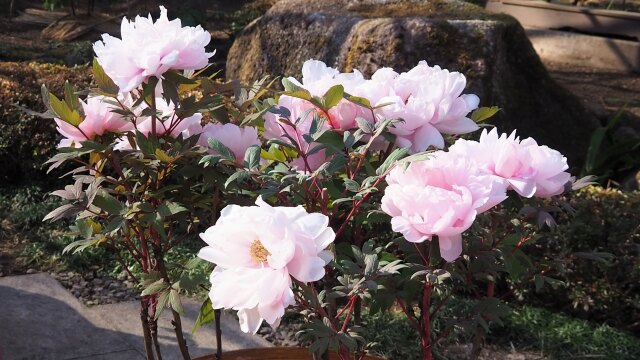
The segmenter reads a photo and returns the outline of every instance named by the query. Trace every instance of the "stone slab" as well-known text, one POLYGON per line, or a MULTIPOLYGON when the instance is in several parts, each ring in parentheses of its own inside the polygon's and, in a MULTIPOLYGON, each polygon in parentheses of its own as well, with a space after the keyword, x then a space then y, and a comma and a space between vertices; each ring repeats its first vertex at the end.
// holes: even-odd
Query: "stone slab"
POLYGON ((130 360, 143 359, 143 355, 134 348, 124 336, 131 337, 132 335, 120 333, 111 329, 109 323, 87 308, 47 273, 5 277, 0 278, 0 360, 68 360, 75 359, 130 360))
MULTIPOLYGON (((144 341, 135 334, 141 334, 139 314, 141 305, 137 302, 122 302, 122 303, 102 305, 93 307, 90 310, 112 324, 114 330, 124 334, 130 334, 130 345, 144 354, 144 341)), ((194 334, 192 331, 201 303, 189 298, 183 298, 182 303, 186 314, 182 318, 182 323, 189 350, 192 357, 215 353, 216 348, 215 331, 211 323, 199 328, 194 334)), ((223 351, 272 346, 269 342, 259 336, 241 333, 236 317, 230 314, 223 314, 221 322, 223 351)), ((172 316, 170 310, 165 310, 159 320, 158 331, 162 354, 164 359, 181 359, 180 354, 171 320, 172 316)))
POLYGON ((602 37, 562 31, 528 27, 525 31, 534 48, 542 60, 552 62, 574 65, 582 67, 590 67, 640 73, 640 42, 602 37))
MULTIPOLYGON (((87 308, 47 273, 0 278, 0 360, 144 360, 144 344, 140 327, 140 306, 138 302, 128 302, 95 306, 87 308)), ((188 346, 192 356, 215 353, 215 331, 212 324, 201 327, 195 333, 191 333, 201 304, 193 299, 183 298, 184 315, 182 319, 188 346)), ((223 350, 233 350, 272 346, 269 342, 258 336, 241 333, 237 319, 232 314, 222 314, 223 350)), ((164 360, 181 359, 172 324, 170 311, 165 311, 159 321, 159 338, 164 360)))

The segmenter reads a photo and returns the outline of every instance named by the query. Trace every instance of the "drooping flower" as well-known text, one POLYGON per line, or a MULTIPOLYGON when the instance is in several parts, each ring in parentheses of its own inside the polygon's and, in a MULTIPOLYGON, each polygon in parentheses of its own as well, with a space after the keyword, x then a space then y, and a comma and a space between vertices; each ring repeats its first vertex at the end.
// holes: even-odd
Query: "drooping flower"
POLYGON ((261 145, 257 129, 249 126, 243 127, 230 123, 225 124, 213 123, 208 123, 203 127, 199 142, 200 146, 208 147, 208 139, 213 138, 219 141, 233 152, 236 160, 239 164, 243 163, 246 150, 253 145, 261 145))
POLYGON ((508 181, 509 187, 522 196, 527 197, 537 196, 546 197, 560 194, 564 189, 565 184, 570 180, 570 174, 564 170, 568 169, 567 160, 561 153, 546 146, 540 146, 533 138, 528 138, 521 141, 516 135, 515 131, 508 135, 504 133, 499 136, 495 128, 488 132, 484 129, 479 141, 459 140, 450 148, 450 152, 468 157, 484 170, 503 178, 508 181))
POLYGON ((58 132, 64 136, 58 147, 81 147, 80 142, 92 139, 97 135, 100 136, 107 132, 120 133, 129 130, 133 127, 132 123, 119 114, 112 111, 118 108, 109 102, 109 98, 102 96, 87 97, 86 101, 79 100, 85 116, 81 123, 76 127, 60 119, 54 119, 57 125, 58 132))
POLYGON ((429 160, 412 162, 406 170, 401 166, 394 168, 386 178, 388 186, 382 199, 382 210, 391 216, 392 229, 403 234, 407 241, 419 243, 431 239, 434 234, 438 236, 441 255, 446 261, 453 261, 462 253, 462 233, 470 227, 478 214, 485 211, 506 199, 506 185, 504 180, 492 175, 483 173, 471 162, 465 158, 438 151, 429 160))
POLYGON ((199 236, 209 245, 200 250, 198 256, 217 265, 211 276, 212 287, 209 295, 215 309, 223 308, 238 310, 241 328, 245 332, 256 333, 263 319, 273 327, 278 325, 286 307, 294 304, 291 276, 301 282, 317 281, 325 275, 324 267, 332 258, 332 254, 325 249, 335 238, 334 232, 328 225, 328 218, 324 215, 316 213, 309 214, 301 207, 272 207, 258 197, 255 206, 244 206, 230 205, 224 208, 216 224, 199 236))
POLYGON ((204 48, 210 41, 210 33, 199 27, 183 27, 180 19, 169 20, 167 16, 167 10, 160 5, 161 15, 154 23, 150 15, 146 18, 138 16, 132 21, 124 17, 121 24, 121 39, 106 34, 102 34, 102 40, 98 41, 93 45, 98 61, 106 73, 118 86, 122 92, 130 92, 152 76, 161 77, 163 73, 171 69, 178 70, 196 70, 205 67, 213 53, 207 53, 204 48))

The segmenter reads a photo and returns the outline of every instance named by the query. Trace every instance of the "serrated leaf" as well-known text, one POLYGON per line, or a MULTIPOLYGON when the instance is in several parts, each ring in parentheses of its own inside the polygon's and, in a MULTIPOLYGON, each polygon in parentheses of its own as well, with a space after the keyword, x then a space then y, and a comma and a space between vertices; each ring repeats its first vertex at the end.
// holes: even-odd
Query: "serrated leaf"
POLYGON ((143 290, 141 294, 143 296, 151 295, 156 294, 162 291, 168 287, 168 285, 163 278, 158 280, 150 284, 145 288, 143 290))

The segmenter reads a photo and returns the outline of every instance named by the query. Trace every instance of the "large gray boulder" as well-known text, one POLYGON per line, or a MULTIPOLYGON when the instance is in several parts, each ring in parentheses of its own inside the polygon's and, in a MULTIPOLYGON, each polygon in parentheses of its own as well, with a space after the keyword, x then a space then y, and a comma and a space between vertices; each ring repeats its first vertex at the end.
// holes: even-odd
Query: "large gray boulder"
POLYGON ((512 17, 487 13, 481 8, 472 4, 455 0, 280 0, 264 15, 251 23, 238 36, 229 52, 226 70, 227 76, 248 83, 267 74, 299 77, 303 62, 308 59, 318 59, 343 71, 359 70, 368 76, 380 67, 392 67, 398 71, 408 70, 422 60, 465 74, 468 79, 468 92, 479 94, 482 106, 496 105, 504 109, 492 121, 502 132, 517 129, 521 137, 533 136, 540 143, 556 148, 568 156, 571 168, 579 168, 584 160, 591 133, 599 124, 596 118, 584 109, 579 100, 551 79, 518 22, 512 17))

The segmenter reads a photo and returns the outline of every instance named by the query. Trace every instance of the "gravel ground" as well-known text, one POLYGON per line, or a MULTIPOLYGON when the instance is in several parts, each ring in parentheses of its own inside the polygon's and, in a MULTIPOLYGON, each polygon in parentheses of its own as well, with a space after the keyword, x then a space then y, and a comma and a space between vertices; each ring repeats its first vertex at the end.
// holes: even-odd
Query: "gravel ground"
POLYGON ((60 273, 51 273, 60 283, 87 306, 106 304, 135 300, 139 298, 135 284, 126 274, 122 274, 116 279, 91 273, 82 274, 75 272, 64 272, 60 273))

